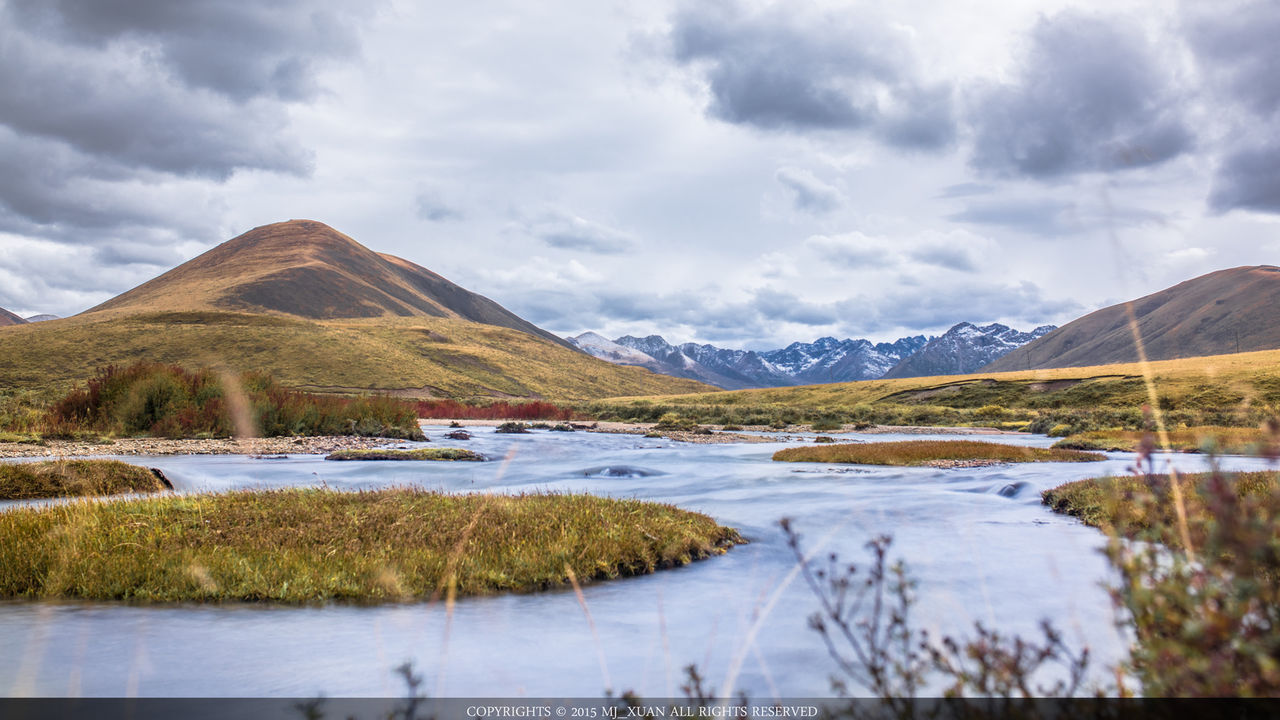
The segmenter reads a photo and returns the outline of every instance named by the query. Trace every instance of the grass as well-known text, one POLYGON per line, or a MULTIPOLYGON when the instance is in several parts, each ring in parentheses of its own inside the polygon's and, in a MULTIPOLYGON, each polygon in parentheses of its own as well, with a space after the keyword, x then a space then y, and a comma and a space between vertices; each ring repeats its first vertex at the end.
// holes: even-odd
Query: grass
MULTIPOLYGON (((1090 526, 1118 531, 1129 537, 1157 535, 1160 542, 1172 546, 1179 546, 1174 505, 1167 496, 1170 480, 1168 475, 1140 476, 1125 475, 1087 479, 1068 483, 1042 492, 1042 502, 1056 512, 1077 517, 1090 526)), ((1192 540, 1202 539, 1213 516, 1209 509, 1210 482, 1215 476, 1211 473, 1179 475, 1192 540)), ((1274 471, 1236 473, 1221 477, 1231 483, 1237 497, 1256 499, 1271 507, 1272 511, 1280 511, 1280 474, 1274 471)))
POLYGON ((169 487, 159 474, 147 468, 112 460, 64 460, 0 464, 0 500, 22 500, 62 497, 103 496, 128 493, 161 492, 169 487))
POLYGON ((487 459, 482 455, 466 449, 448 448, 422 448, 413 450, 390 449, 352 449, 340 450, 328 455, 325 459, 338 461, 361 460, 435 461, 483 461, 487 459))
POLYGON ((582 401, 618 395, 666 394, 709 390, 709 386, 694 381, 659 375, 641 368, 617 366, 513 329, 446 318, 396 317, 342 320, 313 320, 230 312, 152 312, 144 314, 95 313, 61 320, 7 328, 0 338, 0 386, 65 393, 76 383, 89 379, 99 367, 145 361, 196 367, 222 367, 234 372, 257 370, 271 375, 285 387, 313 392, 338 393, 385 392, 408 398, 451 398, 484 400, 543 399, 582 401))
MULTIPOLYGON (((1017 427, 1040 433, 1058 427, 1060 436, 1106 428, 1140 429, 1144 422, 1142 406, 1149 402, 1139 364, 1118 364, 1098 366, 967 375, 861 381, 849 383, 643 397, 620 397, 584 404, 582 410, 601 419, 655 421, 668 412, 703 423, 755 425, 837 422, 903 425, 959 425, 1017 427)), ((1160 406, 1170 423, 1192 426, 1254 426, 1280 408, 1280 350, 1150 362, 1160 406)))
POLYGON ((778 451, 772 458, 777 461, 870 464, 875 465, 918 466, 936 462, 977 460, 999 462, 1072 462, 1105 460, 1105 455, 1072 450, 1026 447, 965 440, 943 441, 912 440, 895 442, 844 444, 790 448, 778 451))
POLYGON ((407 489, 351 493, 320 489, 291 489, 23 508, 0 513, 0 598, 70 598, 148 602, 266 601, 297 604, 337 601, 368 603, 421 599, 452 591, 464 595, 533 591, 566 586, 571 572, 578 580, 599 580, 648 573, 720 553, 742 540, 734 530, 719 526, 707 516, 656 503, 568 494, 452 495, 407 489))
MULTIPOLYGON (((1210 451, 1218 453, 1250 455, 1256 453, 1259 447, 1267 441, 1267 434, 1259 428, 1243 427, 1222 427, 1206 426, 1174 429, 1168 430, 1169 450, 1177 452, 1201 452, 1210 451)), ((1104 430, 1071 435, 1056 443, 1054 447, 1085 450, 1110 450, 1137 452, 1140 446, 1151 433, 1138 430, 1104 430)))

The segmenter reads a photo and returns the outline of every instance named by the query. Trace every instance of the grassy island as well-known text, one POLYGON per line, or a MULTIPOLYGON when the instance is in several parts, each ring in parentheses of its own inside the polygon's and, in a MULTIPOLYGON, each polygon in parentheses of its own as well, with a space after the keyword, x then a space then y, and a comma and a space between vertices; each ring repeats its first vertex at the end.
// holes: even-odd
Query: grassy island
POLYGON ((66 497, 101 496, 129 493, 159 492, 170 488, 166 480, 156 470, 112 460, 81 460, 77 459, 0 464, 0 500, 21 500, 66 497))
MULTIPOLYGON (((1112 529, 1130 537, 1155 535, 1162 543, 1178 545, 1178 534, 1173 530, 1177 523, 1175 507, 1169 496, 1171 478, 1167 475, 1136 476, 1128 475, 1096 478, 1071 482, 1042 492, 1042 502, 1056 512, 1078 517, 1088 525, 1112 529)), ((1220 480, 1228 483, 1237 498, 1253 500, 1280 517, 1280 475, 1273 470, 1219 475, 1220 480)), ((1203 536, 1206 526, 1213 518, 1210 482, 1215 477, 1211 472, 1179 475, 1188 524, 1193 539, 1203 536)))
POLYGON ((483 461, 487 459, 482 455, 466 449, 450 448, 420 448, 411 450, 393 449, 349 449, 336 451, 326 456, 325 460, 343 461, 364 460, 433 461, 483 461))
POLYGON ((658 503, 567 494, 453 495, 406 489, 351 493, 322 489, 292 489, 181 496, 12 510, 0 514, 0 598, 72 598, 142 602, 265 601, 298 604, 338 601, 364 603, 426 599, 453 590, 460 595, 534 591, 567 585, 570 570, 581 581, 645 574, 723 552, 742 540, 734 529, 719 526, 707 516, 658 503))
POLYGON ((843 444, 789 448, 777 452, 772 458, 776 461, 866 464, 879 465, 910 466, 957 463, 1038 462, 1071 462, 1105 460, 1105 456, 1098 453, 1008 445, 968 440, 935 441, 931 440, 910 440, 910 441, 843 444))

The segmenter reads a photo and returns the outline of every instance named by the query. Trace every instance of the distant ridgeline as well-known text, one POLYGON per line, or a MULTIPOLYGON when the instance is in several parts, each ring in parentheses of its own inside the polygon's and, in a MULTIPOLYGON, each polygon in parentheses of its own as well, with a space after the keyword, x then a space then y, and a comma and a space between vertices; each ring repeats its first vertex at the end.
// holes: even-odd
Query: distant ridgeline
POLYGON ((656 334, 643 338, 624 336, 611 341, 591 331, 568 340, 598 358, 625 365, 635 365, 673 376, 693 379, 727 389, 737 389, 833 383, 884 378, 961 374, 973 372, 1014 349, 1054 330, 1054 326, 1040 326, 1029 332, 1020 332, 998 323, 980 327, 966 322, 957 324, 940 337, 927 338, 922 335, 902 338, 892 343, 872 343, 867 340, 824 337, 812 343, 793 343, 785 348, 760 352, 724 349, 707 344, 686 343, 675 347, 656 334))

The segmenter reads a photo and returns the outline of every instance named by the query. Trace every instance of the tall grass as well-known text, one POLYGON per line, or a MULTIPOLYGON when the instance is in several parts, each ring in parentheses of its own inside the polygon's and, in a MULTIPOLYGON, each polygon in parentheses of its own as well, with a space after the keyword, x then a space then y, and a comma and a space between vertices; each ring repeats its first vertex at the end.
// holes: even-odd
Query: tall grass
POLYGON ((102 370, 82 387, 76 388, 49 409, 42 428, 46 437, 73 436, 86 430, 127 436, 140 435, 159 437, 224 437, 236 434, 254 434, 265 436, 314 435, 348 435, 421 438, 414 404, 385 396, 342 397, 310 395, 281 387, 268 374, 251 372, 233 378, 206 369, 188 370, 176 365, 140 363, 126 367, 111 366, 102 370), (237 422, 237 403, 246 417, 237 422), (246 421, 252 428, 237 427, 246 421))
POLYGON ((320 489, 291 489, 67 505, 0 512, 0 597, 67 598, 161 602, 233 600, 314 603, 330 601, 377 602, 427 598, 451 588, 461 595, 567 587, 571 575, 583 581, 647 573, 718 553, 742 540, 734 530, 719 526, 709 517, 663 504, 576 494, 452 495, 407 489, 352 493, 320 489))
POLYGON ((774 454, 773 459, 777 461, 839 463, 908 466, 944 461, 1042 462, 1074 462, 1106 460, 1106 455, 1073 450, 1027 447, 966 440, 938 441, 922 440, 896 442, 843 444, 786 448, 774 454))

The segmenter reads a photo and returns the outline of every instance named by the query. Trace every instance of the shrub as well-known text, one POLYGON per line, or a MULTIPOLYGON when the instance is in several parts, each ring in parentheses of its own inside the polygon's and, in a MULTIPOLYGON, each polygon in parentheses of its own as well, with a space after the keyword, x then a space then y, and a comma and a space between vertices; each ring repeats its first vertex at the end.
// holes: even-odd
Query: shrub
POLYGON ((74 389, 51 407, 44 417, 43 429, 46 436, 74 438, 87 432, 166 437, 225 437, 238 432, 266 436, 312 435, 356 435, 421 439, 414 404, 384 396, 337 397, 312 395, 282 388, 268 374, 256 373, 221 377, 209 370, 190 371, 174 365, 141 363, 126 367, 112 366, 98 372, 85 386, 74 389), (237 428, 224 383, 229 379, 237 385, 237 395, 242 395, 250 428, 237 428))

